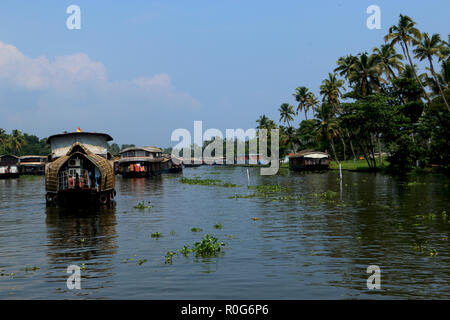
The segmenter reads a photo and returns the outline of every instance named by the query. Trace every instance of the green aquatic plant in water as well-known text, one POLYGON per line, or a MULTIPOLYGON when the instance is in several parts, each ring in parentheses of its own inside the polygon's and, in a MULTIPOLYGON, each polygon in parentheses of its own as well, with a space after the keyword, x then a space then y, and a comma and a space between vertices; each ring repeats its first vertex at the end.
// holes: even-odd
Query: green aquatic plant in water
POLYGON ((145 209, 151 208, 150 203, 150 201, 149 201, 147 206, 144 202, 145 201, 142 201, 135 206, 134 207, 134 208, 142 210, 145 209))
POLYGON ((225 243, 221 242, 216 238, 208 234, 206 234, 200 242, 196 242, 194 245, 193 252, 195 252, 197 256, 198 255, 204 257, 217 255, 221 250, 221 247, 225 245, 225 243))
POLYGON ((436 216, 436 214, 432 213, 430 213, 426 215, 416 215, 415 217, 416 219, 425 220, 435 220, 436 216))
POLYGON ((161 237, 161 233, 159 232, 155 232, 151 234, 152 239, 153 238, 157 238, 161 237))
POLYGON ((289 191, 289 188, 282 186, 278 185, 264 184, 265 185, 251 186, 247 187, 250 189, 257 189, 255 190, 259 193, 270 193, 281 192, 285 192, 289 191))
POLYGON ((336 196, 337 198, 338 193, 333 191, 325 191, 327 192, 319 193, 314 193, 313 196, 326 200, 330 200, 335 198, 336 196))
POLYGON ((192 251, 193 253, 193 249, 190 249, 189 246, 183 246, 182 249, 180 249, 177 251, 185 255, 186 256, 188 256, 192 251))
POLYGON ((191 229, 191 232, 200 232, 203 230, 201 228, 197 228, 195 227, 191 229))
POLYGON ((244 198, 242 199, 249 198, 254 198, 258 196, 256 193, 254 194, 244 195, 240 195, 236 194, 233 196, 228 197, 228 199, 235 199, 244 198))
POLYGON ((424 182, 411 182, 407 183, 408 188, 409 187, 413 186, 426 185, 426 183, 424 182))
POLYGON ((166 254, 165 259, 165 263, 168 264, 172 264, 172 261, 173 257, 176 253, 177 252, 169 251, 166 254))
POLYGON ((181 183, 193 185, 215 186, 226 187, 234 187, 238 186, 236 184, 228 183, 220 184, 221 180, 213 179, 203 179, 197 178, 191 179, 183 177, 180 181, 181 183))
MULTIPOLYGON (((225 243, 221 242, 216 238, 206 233, 201 241, 194 244, 192 248, 186 245, 177 251, 185 256, 189 256, 190 253, 194 253, 198 256, 205 257, 209 257, 217 255, 221 251, 221 247, 225 245, 225 243)), ((173 256, 177 253, 173 252, 168 252, 165 257, 166 261, 166 264, 171 264, 173 256)))
POLYGON ((31 271, 35 271, 40 269, 40 267, 36 266, 30 266, 28 263, 23 270, 26 272, 31 271))
POLYGON ((224 226, 220 223, 216 224, 214 226, 215 229, 222 229, 223 227, 224 226))

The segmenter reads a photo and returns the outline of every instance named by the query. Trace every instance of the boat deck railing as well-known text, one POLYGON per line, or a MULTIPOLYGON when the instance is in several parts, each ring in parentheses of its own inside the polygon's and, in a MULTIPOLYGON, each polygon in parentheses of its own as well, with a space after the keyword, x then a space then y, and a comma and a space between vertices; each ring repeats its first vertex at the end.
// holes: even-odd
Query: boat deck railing
POLYGON ((73 170, 67 171, 63 171, 58 174, 58 190, 62 190, 79 188, 83 189, 96 188, 96 184, 92 182, 89 178, 89 173, 86 169, 81 169, 76 171, 80 174, 77 179, 76 174, 73 170))

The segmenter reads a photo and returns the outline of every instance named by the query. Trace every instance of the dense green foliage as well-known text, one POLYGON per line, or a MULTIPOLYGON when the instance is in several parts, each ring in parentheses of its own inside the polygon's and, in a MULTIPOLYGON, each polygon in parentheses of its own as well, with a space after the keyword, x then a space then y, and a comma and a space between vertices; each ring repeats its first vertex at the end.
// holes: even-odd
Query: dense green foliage
POLYGON ((336 163, 353 159, 354 163, 360 159, 365 159, 368 168, 374 170, 389 163, 389 169, 396 172, 405 172, 417 166, 424 167, 437 166, 446 170, 450 169, 450 108, 448 104, 450 100, 450 71, 449 42, 441 39, 440 35, 420 32, 416 27, 416 23, 408 16, 400 15, 398 24, 391 27, 385 38, 385 43, 370 52, 362 52, 356 55, 351 54, 337 59, 337 66, 320 85, 321 104, 305 86, 297 87, 293 95, 298 105, 296 113, 288 103, 283 103, 279 109, 280 117, 280 125, 263 115, 257 121, 257 129, 268 129, 278 127, 280 131, 280 157, 306 149, 313 149, 329 152, 336 163), (300 111, 305 112, 305 119, 296 127, 291 125, 300 111), (425 63, 427 72, 420 75, 413 59, 425 63), (314 118, 308 120, 307 115, 308 110, 313 110, 314 118), (440 64, 440 70, 436 70, 436 59, 440 64), (396 53, 399 46, 404 54, 396 53), (382 161, 383 155, 387 155, 387 162, 382 161))
POLYGON ((18 156, 29 155, 46 155, 50 153, 50 146, 46 143, 46 139, 40 139, 36 136, 25 133, 25 134, 18 130, 12 130, 11 134, 7 134, 4 129, 0 129, 0 155, 6 154, 10 154, 18 156))

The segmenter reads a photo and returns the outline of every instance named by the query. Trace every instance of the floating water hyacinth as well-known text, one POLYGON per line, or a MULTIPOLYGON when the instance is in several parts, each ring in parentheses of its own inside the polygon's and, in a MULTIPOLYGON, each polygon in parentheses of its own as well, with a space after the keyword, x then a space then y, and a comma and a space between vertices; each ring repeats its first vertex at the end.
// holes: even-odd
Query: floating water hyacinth
POLYGON ((145 201, 142 201, 135 206, 134 207, 134 208, 144 210, 142 209, 146 209, 151 208, 150 203, 150 202, 149 200, 147 205, 143 202, 145 201))
POLYGON ((225 243, 221 242, 216 238, 208 234, 206 234, 200 242, 196 242, 194 245, 193 252, 195 252, 197 255, 205 257, 206 256, 211 256, 215 255, 221 251, 221 247, 225 245, 225 243))
POLYGON ((183 177, 180 181, 181 183, 193 185, 215 186, 226 187, 234 187, 238 186, 236 184, 228 183, 220 184, 221 180, 213 179, 203 179, 197 178, 191 179, 183 177))

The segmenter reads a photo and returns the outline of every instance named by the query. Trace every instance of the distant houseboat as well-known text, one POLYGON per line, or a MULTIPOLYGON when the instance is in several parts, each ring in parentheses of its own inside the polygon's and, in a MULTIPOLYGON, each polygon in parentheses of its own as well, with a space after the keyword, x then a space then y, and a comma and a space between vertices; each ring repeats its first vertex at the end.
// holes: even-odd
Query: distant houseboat
POLYGON ((253 154, 251 153, 247 155, 236 156, 235 164, 257 164, 261 165, 265 163, 263 155, 259 154, 253 154))
POLYGON ((289 165, 291 170, 296 171, 319 171, 328 170, 330 165, 330 158, 327 153, 311 150, 305 150, 298 153, 289 156, 289 165))
POLYGON ((111 155, 107 152, 107 143, 112 140, 111 136, 103 133, 79 132, 53 135, 46 140, 51 146, 52 152, 45 170, 46 186, 46 200, 48 204, 71 205, 105 205, 111 202, 116 195, 115 186, 115 177, 111 160, 107 158, 111 155))
POLYGON ((165 173, 178 173, 182 172, 183 168, 183 165, 180 159, 174 159, 179 161, 174 161, 171 155, 165 154, 163 154, 162 168, 162 172, 165 173))
POLYGON ((119 169, 120 174, 125 178, 132 177, 146 177, 154 175, 161 174, 163 170, 163 166, 162 163, 165 159, 162 154, 162 149, 155 147, 132 147, 124 149, 120 153, 120 158, 118 163, 119 169))
POLYGON ((45 173, 45 166, 47 162, 47 157, 45 156, 33 155, 26 155, 28 156, 23 156, 19 158, 19 164, 20 174, 23 175, 44 175, 45 173))
POLYGON ((17 178, 19 175, 19 168, 18 166, 19 158, 13 155, 4 155, 0 156, 0 179, 13 178, 17 178))

